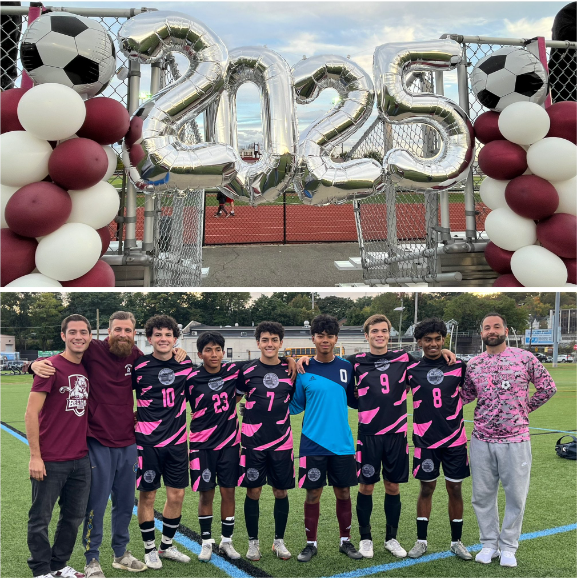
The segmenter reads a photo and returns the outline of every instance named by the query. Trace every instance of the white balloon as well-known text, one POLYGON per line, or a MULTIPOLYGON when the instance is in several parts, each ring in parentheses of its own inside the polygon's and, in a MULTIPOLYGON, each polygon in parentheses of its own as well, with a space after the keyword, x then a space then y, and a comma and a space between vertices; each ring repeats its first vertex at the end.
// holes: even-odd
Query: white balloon
POLYGON ((548 137, 537 142, 530 147, 527 154, 527 161, 529 169, 536 175, 550 181, 563 181, 571 179, 577 175, 577 146, 571 142, 567 140, 555 137, 548 137))
POLYGON ((1 206, 1 228, 8 228, 8 225, 5 219, 5 209, 8 202, 12 196, 20 187, 12 187, 1 184, 0 186, 1 206))
POLYGON ((560 181, 552 183, 556 190, 559 196, 559 206, 555 213, 566 213, 577 216, 577 178, 573 178, 566 181, 560 181))
POLYGON ((530 145, 544 138, 547 134, 550 128, 550 119, 545 109, 535 103, 520 101, 512 104, 506 107, 499 115, 498 122, 499 130, 506 139, 520 145, 530 145))
POLYGON ((108 169, 105 175, 102 179, 102 181, 108 181, 112 176, 116 170, 117 166, 117 157, 116 153, 112 147, 106 144, 103 148, 107 155, 109 164, 108 165, 108 169))
POLYGON ((504 208, 499 208, 493 211, 486 217, 485 224, 485 230, 491 241, 501 248, 510 251, 515 251, 528 245, 532 245, 537 241, 536 226, 535 221, 520 216, 513 212, 509 207, 504 208))
POLYGON ((17 112, 19 120, 24 129, 41 139, 56 141, 68 138, 76 133, 83 125, 86 115, 86 108, 82 97, 71 88, 60 84, 52 83, 47 83, 36 86, 25 93, 19 101, 17 112))
POLYGON ((532 245, 521 248, 514 253, 511 258, 511 269, 513 274, 518 281, 526 287, 555 287, 564 286, 567 282, 568 273, 565 265, 561 258, 545 248, 537 245, 532 245))
POLYGON ((0 161, 1 167, 0 180, 2 184, 18 188, 31 183, 43 180, 48 174, 48 161, 53 149, 46 140, 42 140, 25 131, 13 131, 5 133, 0 136, 0 161))
POLYGON ((68 192, 72 200, 72 211, 66 223, 83 223, 92 227, 98 229, 107 225, 113 220, 117 213, 120 205, 120 198, 115 188, 109 183, 105 181, 101 181, 89 188, 82 190, 69 190, 68 192))
POLYGON ((479 192, 481 199, 486 206, 493 210, 503 207, 508 207, 505 197, 505 189, 510 181, 508 180, 497 180, 489 177, 485 177, 480 186, 479 192))
POLYGON ((61 281, 68 281, 79 277, 91 270, 99 259, 102 246, 101 238, 94 228, 82 223, 66 223, 56 231, 44 237, 39 243, 35 253, 36 266, 41 273, 53 279, 61 281))
POLYGON ((63 287, 59 282, 44 275, 39 273, 31 273, 14 280, 4 287, 63 287))

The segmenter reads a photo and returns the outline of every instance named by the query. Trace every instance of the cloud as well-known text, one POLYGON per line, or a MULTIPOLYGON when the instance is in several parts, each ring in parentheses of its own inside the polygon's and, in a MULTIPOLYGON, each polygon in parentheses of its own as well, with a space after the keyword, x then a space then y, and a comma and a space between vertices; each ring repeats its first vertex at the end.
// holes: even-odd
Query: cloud
POLYGON ((532 20, 524 17, 516 21, 511 21, 507 19, 504 19, 505 36, 517 38, 533 38, 537 36, 543 36, 550 39, 554 16, 537 19, 539 20, 532 20))

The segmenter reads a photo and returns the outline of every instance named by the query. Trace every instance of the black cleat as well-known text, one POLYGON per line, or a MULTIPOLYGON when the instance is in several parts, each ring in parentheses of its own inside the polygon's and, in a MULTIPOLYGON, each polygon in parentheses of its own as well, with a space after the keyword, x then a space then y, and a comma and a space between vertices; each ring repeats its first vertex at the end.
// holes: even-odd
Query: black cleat
POLYGON ((297 557, 297 560, 301 562, 309 562, 313 556, 317 555, 317 547, 310 543, 308 543, 305 547, 297 557))
POLYGON ((362 559, 363 555, 358 551, 350 541, 344 541, 341 545, 339 549, 340 552, 345 554, 352 559, 362 559))

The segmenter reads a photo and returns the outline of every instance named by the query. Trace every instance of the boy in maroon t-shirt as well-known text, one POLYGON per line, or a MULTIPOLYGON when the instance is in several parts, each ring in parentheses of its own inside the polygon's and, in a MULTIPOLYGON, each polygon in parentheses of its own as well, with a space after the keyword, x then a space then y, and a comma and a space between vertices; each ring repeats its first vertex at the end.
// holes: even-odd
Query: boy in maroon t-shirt
POLYGON ((91 471, 86 440, 88 414, 87 409, 89 382, 82 358, 91 341, 91 326, 85 317, 75 314, 66 318, 62 323, 61 337, 65 343, 65 352, 49 358, 56 372, 48 378, 35 377, 26 410, 25 421, 31 456, 29 470, 32 483, 32 505, 29 512, 28 531, 28 544, 31 556, 27 561, 35 577, 84 577, 67 564, 75 543, 79 526, 84 518, 90 489, 91 471), (52 549, 48 537, 48 528, 57 499, 61 510, 52 549))

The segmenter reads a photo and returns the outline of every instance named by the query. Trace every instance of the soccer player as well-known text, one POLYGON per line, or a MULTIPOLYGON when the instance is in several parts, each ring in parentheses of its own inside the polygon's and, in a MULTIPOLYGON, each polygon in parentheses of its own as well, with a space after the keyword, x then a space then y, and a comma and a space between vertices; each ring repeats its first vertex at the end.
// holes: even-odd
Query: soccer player
POLYGON ((505 318, 499 313, 488 313, 481 322, 481 337, 486 347, 486 351, 469 362, 461 395, 465 404, 477 398, 470 452, 473 487, 472 501, 480 530, 480 537, 483 548, 476 556, 476 562, 487 564, 500 555, 500 566, 517 567, 516 554, 529 486, 531 465, 532 461, 528 414, 541 406, 555 394, 556 388, 551 376, 535 356, 528 351, 507 346, 506 341, 508 330, 505 318), (500 532, 497 504, 499 480, 504 488, 506 501, 504 518, 500 532), (529 382, 534 384, 536 392, 529 397, 529 382))
POLYGON ((434 318, 422 321, 414 328, 414 335, 423 351, 423 358, 418 362, 409 365, 407 372, 407 383, 413 394, 413 441, 414 445, 413 476, 420 481, 420 492, 417 503, 417 541, 407 555, 412 558, 419 558, 427 551, 427 529, 432 507, 432 498, 442 463, 448 497, 448 505, 451 533, 451 551, 462 560, 471 560, 472 556, 461 542, 463 518, 462 480, 470 475, 467 452, 467 442, 460 393, 465 374, 466 365, 458 359, 454 365, 449 366, 442 355, 442 347, 448 330, 442 320, 434 318))
POLYGON ((320 510, 320 500, 327 478, 336 496, 336 511, 340 532, 340 551, 353 559, 359 559, 363 556, 353 547, 350 534, 352 515, 350 487, 357 485, 355 453, 351 430, 349 425, 347 404, 354 404, 354 376, 352 364, 334 355, 334 348, 338 340, 339 326, 337 319, 331 315, 322 314, 314 318, 311 325, 312 340, 316 348, 316 354, 307 367, 305 374, 298 374, 294 396, 290 404, 290 414, 298 414, 304 411, 299 460, 299 487, 307 489, 304 509, 305 529, 308 543, 296 559, 302 562, 309 562, 317 553, 317 533, 320 510))
POLYGON ((64 353, 49 358, 55 372, 48 378, 35 377, 26 410, 25 421, 30 451, 29 471, 32 484, 32 505, 29 513, 28 528, 29 566, 35 577, 84 577, 67 564, 74 547, 79 527, 85 515, 91 480, 91 471, 86 440, 88 408, 89 379, 81 360, 91 341, 91 328, 87 318, 74 314, 64 319, 61 326, 61 337, 65 344, 64 353), (49 541, 48 529, 55 503, 59 499, 60 513, 52 548, 49 541))
POLYGON ((190 557, 178 551, 172 542, 180 522, 185 491, 189 483, 186 420, 186 379, 193 369, 191 360, 187 357, 179 363, 173 358, 173 349, 180 334, 176 319, 163 315, 154 315, 145 324, 145 334, 154 351, 136 360, 132 375, 133 387, 136 391, 137 407, 136 441, 138 452, 137 488, 140 492, 137 515, 145 549, 145 564, 152 569, 161 569, 163 558, 185 563, 190 562, 190 557), (162 538, 159 551, 155 548, 154 503, 157 489, 161 486, 161 476, 164 481, 167 497, 163 512, 163 523, 162 538))
POLYGON ((244 506, 245 521, 250 545, 246 557, 257 562, 261 557, 258 535, 259 521, 259 500, 263 485, 267 483, 271 485, 275 499, 274 509, 275 535, 272 550, 283 561, 292 557, 284 543, 284 536, 288 518, 289 504, 287 489, 295 487, 293 440, 288 406, 294 390, 287 363, 279 359, 279 351, 283 343, 284 329, 280 323, 264 321, 254 329, 257 346, 261 352, 260 359, 242 366, 237 383, 237 393, 245 393, 246 401, 241 432, 240 485, 247 489, 244 506))

